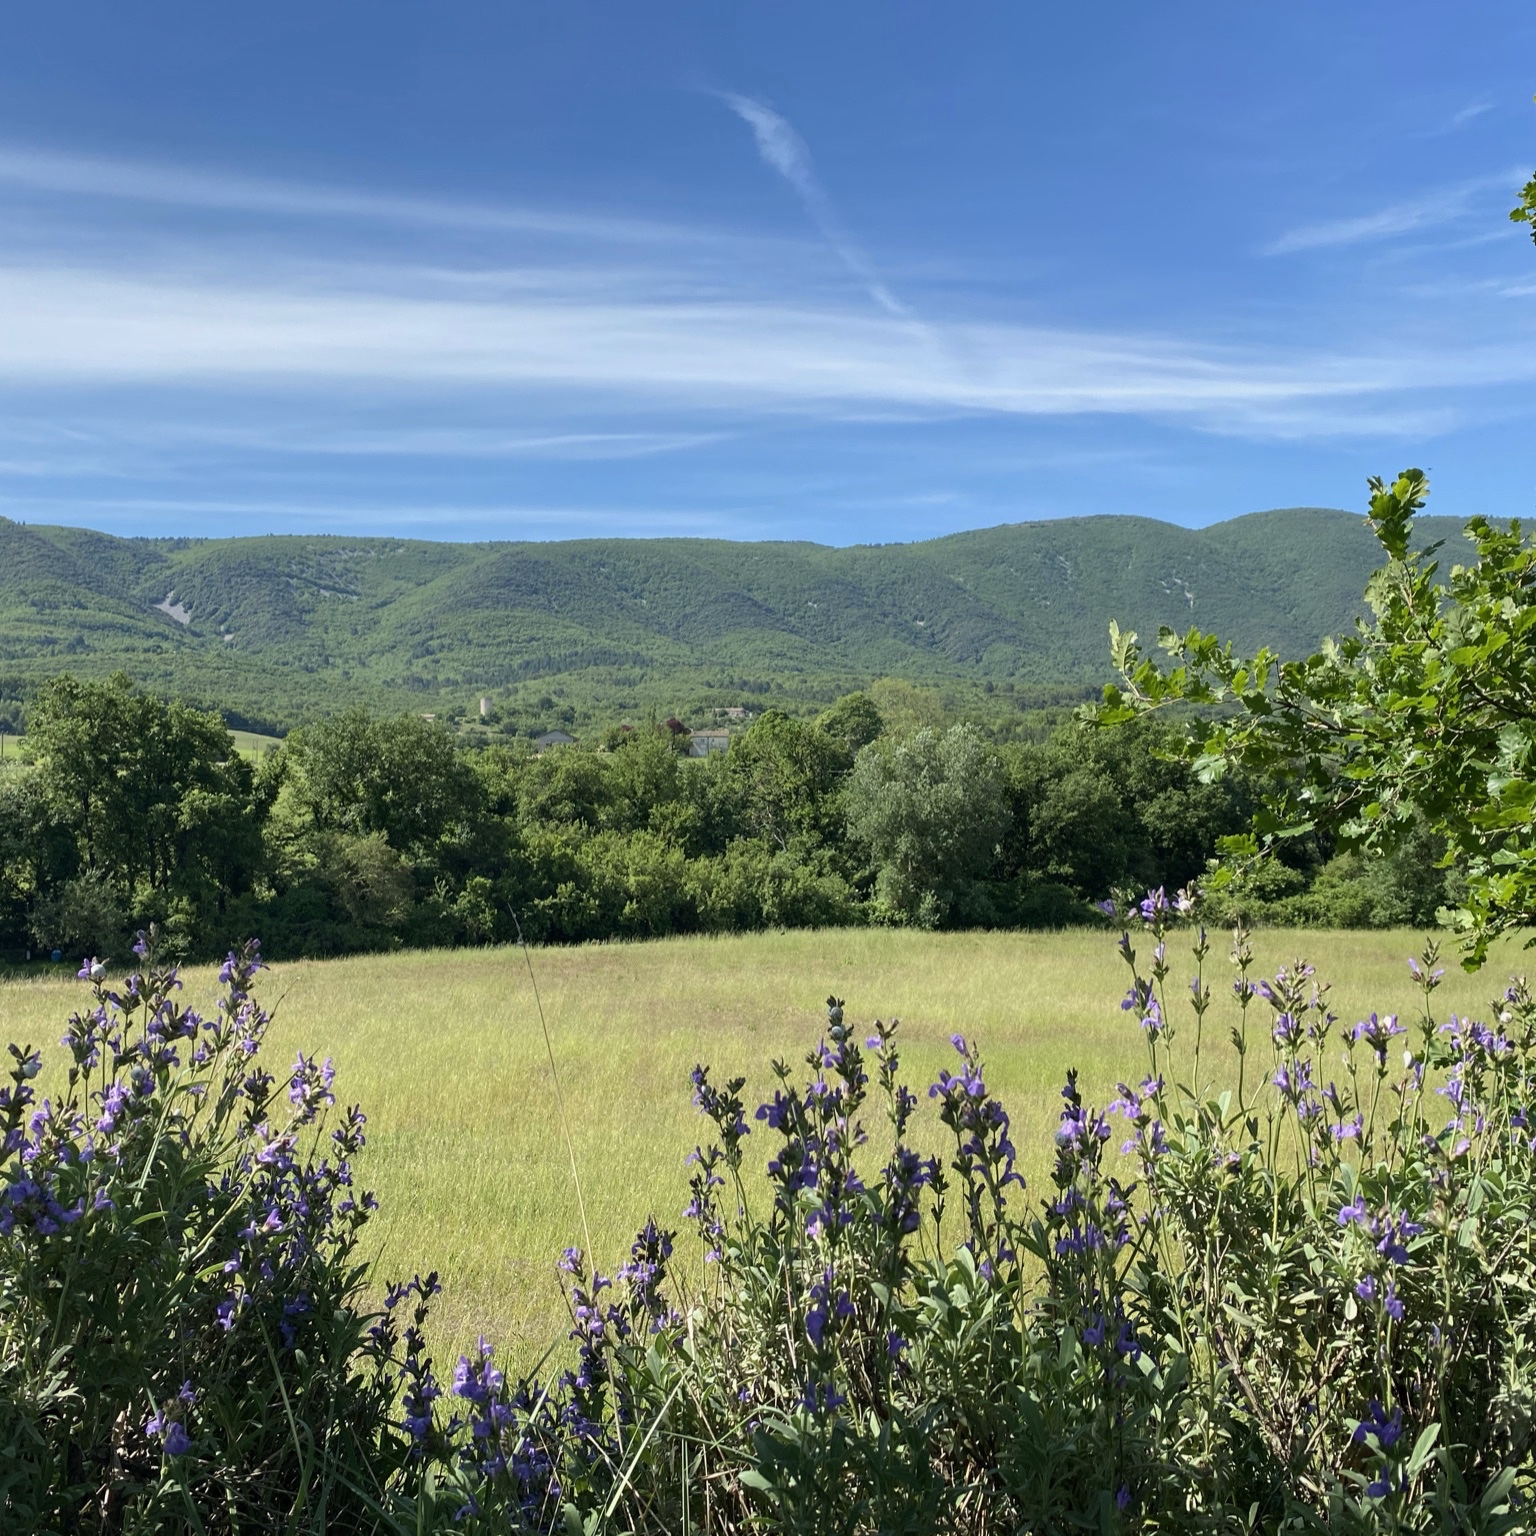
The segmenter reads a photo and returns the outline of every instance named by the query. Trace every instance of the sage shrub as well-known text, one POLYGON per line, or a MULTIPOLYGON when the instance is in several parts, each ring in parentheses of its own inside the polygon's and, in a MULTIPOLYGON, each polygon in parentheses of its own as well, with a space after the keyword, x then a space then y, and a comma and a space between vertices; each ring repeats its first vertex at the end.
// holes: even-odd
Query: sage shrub
POLYGON ((12 1043, 9 1085, 0 1089, 0 1529, 7 1531, 249 1530, 264 1527, 361 1528, 390 1480, 396 1374, 363 1299, 366 1275, 355 1250, 374 1198, 354 1185, 353 1161, 364 1142, 364 1115, 354 1107, 329 1131, 323 1123, 333 1103, 331 1065, 300 1057, 277 1078, 259 1060, 268 1016, 251 995, 260 955, 255 943, 228 957, 220 974, 223 996, 207 1018, 180 1004, 177 971, 154 964, 143 934, 135 948, 141 966, 116 986, 94 959, 80 968, 92 1000, 71 1018, 62 1041, 69 1067, 60 1090, 39 1098, 40 1052, 12 1043))

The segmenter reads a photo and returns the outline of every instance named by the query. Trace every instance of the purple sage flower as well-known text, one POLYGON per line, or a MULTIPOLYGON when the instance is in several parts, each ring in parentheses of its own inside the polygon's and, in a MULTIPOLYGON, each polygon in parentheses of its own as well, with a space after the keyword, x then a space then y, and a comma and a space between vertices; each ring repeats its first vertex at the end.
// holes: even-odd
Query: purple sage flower
POLYGON ((1337 1216, 1338 1225, 1347 1226, 1353 1223, 1369 1224, 1370 1216, 1362 1195, 1358 1194, 1353 1202, 1341 1208, 1337 1216))
POLYGON ((1374 1437, 1382 1448, 1388 1448, 1395 1444, 1400 1437, 1403 1429, 1401 1408, 1394 1408, 1390 1416, 1387 1415, 1381 1403, 1373 1399, 1369 1406, 1368 1415, 1357 1424, 1352 1436, 1353 1443, 1364 1443, 1367 1437, 1374 1437))

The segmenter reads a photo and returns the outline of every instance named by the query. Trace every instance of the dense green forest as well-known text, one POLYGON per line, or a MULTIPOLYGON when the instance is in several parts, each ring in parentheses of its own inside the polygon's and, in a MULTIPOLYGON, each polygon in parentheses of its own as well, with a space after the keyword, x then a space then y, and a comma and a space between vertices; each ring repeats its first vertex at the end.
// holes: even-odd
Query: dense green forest
MULTIPOLYGON (((212 540, 122 539, 83 529, 0 523, 0 719, 15 725, 33 689, 63 671, 100 679, 124 669, 154 691, 220 709, 229 723, 281 732, 350 704, 479 724, 479 698, 489 697, 488 732, 509 739, 565 725, 587 734, 623 718, 769 701, 809 714, 888 674, 940 688, 958 706, 1005 712, 1090 697, 1105 677, 1104 637, 1111 617, 1150 635, 1163 623, 1219 630, 1248 650, 1265 643, 1285 654, 1306 654, 1322 636, 1349 628, 1377 553, 1363 520, 1340 511, 1297 509, 1250 514, 1197 532, 1130 515, 1015 524, 917 543, 853 547, 674 539, 464 544, 293 535, 212 540)), ((1452 519, 1425 519, 1415 536, 1427 541, 1460 533, 1452 519)))
MULTIPOLYGON (((924 722, 920 690, 888 715, 865 693, 848 694, 812 721, 769 709, 733 738, 729 752, 691 759, 677 723, 610 731, 602 743, 532 753, 527 742, 470 746, 442 722, 351 708, 299 729, 253 761, 236 750, 221 716, 138 690, 122 675, 100 682, 58 677, 32 700, 25 752, 0 774, 0 948, 9 954, 122 954, 133 929, 154 923, 175 952, 205 955, 253 933, 277 956, 529 938, 560 942, 684 932, 874 922, 928 926, 1054 926, 1097 919, 1093 904, 1135 887, 1183 885, 1203 873, 1221 838, 1244 830, 1265 785, 1239 772, 1206 784, 1178 754, 1170 728, 1152 719, 1110 729, 1073 721, 1038 739, 992 740, 973 723, 924 722)), ((1383 860, 1337 855, 1320 834, 1259 863, 1210 913, 1318 923, 1430 923, 1447 892, 1424 839, 1383 860)))

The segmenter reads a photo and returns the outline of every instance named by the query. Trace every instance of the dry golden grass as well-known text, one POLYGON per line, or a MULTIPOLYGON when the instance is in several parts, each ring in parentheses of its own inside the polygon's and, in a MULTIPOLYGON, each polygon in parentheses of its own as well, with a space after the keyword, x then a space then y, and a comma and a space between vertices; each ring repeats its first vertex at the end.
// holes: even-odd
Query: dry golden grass
MULTIPOLYGON (((670 940, 533 951, 597 1257, 610 1270, 648 1212, 674 1224, 687 1196, 683 1158, 701 1134, 686 1076, 696 1061, 749 1077, 748 1096, 768 1087, 770 1058, 797 1060, 817 1040, 829 991, 847 999, 850 1020, 901 1016, 906 1081, 919 1093, 952 1055, 947 1037, 957 1030, 982 1042, 990 1083, 1012 1112, 1023 1169, 1033 1189, 1042 1186, 1066 1068, 1077 1066, 1086 1095, 1102 1104, 1118 1080, 1144 1070, 1145 1044, 1118 1005, 1127 977, 1108 934, 944 934, 849 930, 670 940)), ((565 1314, 552 1263, 566 1244, 585 1246, 544 1040, 523 955, 515 949, 401 954, 276 965, 264 981, 264 998, 278 1007, 269 1047, 274 1072, 298 1050, 335 1057, 338 1095, 367 1109, 371 1139, 360 1171, 383 1205, 371 1231, 385 1277, 438 1268, 445 1282, 435 1343, 447 1351, 484 1332, 510 1364, 529 1365, 562 1336, 565 1314)), ((1422 941, 1407 933, 1270 933, 1255 942, 1265 971, 1304 953, 1333 984, 1333 1007, 1348 1022, 1373 1008, 1412 1012, 1405 960, 1422 941)), ((51 1045, 85 989, 76 981, 27 979, 0 984, 0 1033, 51 1045)), ((1510 947, 1473 979, 1448 964, 1442 1007, 1478 1011, 1521 956, 1510 947)), ((1219 942, 1209 970, 1219 1003, 1207 1020, 1214 1067, 1228 1054, 1225 946, 1219 942)), ((212 999, 212 969, 188 973, 189 999, 212 999)))

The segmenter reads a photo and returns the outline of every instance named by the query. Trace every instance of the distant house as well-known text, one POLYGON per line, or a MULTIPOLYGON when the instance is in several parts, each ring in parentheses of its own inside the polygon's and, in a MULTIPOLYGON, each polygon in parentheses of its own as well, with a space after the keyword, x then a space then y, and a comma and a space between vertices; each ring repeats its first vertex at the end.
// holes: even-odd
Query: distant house
POLYGON ((533 744, 536 752, 541 753, 552 747, 575 744, 575 738, 562 730, 556 729, 544 733, 535 738, 533 744))
POLYGON ((689 732, 688 741, 688 757, 705 757, 711 754, 727 752, 729 745, 729 733, 723 729, 702 729, 689 732))
POLYGON ((726 707, 722 712, 726 718, 733 720, 744 720, 748 718, 749 712, 744 706, 726 707))

